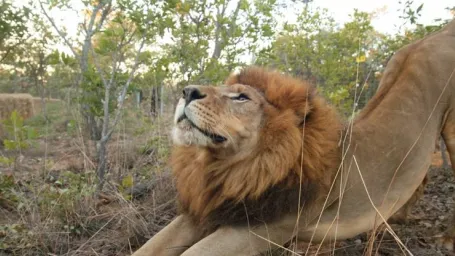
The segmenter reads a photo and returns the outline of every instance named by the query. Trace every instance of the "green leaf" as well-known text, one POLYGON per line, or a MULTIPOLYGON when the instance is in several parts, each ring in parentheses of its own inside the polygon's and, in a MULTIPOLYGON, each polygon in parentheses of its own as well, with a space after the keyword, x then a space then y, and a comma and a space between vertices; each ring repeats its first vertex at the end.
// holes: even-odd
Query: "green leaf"
POLYGON ((6 150, 16 150, 17 148, 17 144, 14 142, 16 141, 5 139, 3 142, 4 145, 6 150))
POLYGON ((126 176, 122 179, 122 187, 126 189, 126 188, 130 188, 134 186, 133 185, 134 180, 132 175, 130 174, 126 176))
POLYGON ((424 4, 423 3, 417 8, 416 12, 417 14, 421 12, 420 11, 422 10, 424 4))
POLYGON ((14 163, 14 158, 4 157, 5 156, 0 156, 0 164, 10 165, 10 164, 14 163))
POLYGON ((36 130, 30 127, 27 127, 27 139, 35 139, 37 138, 37 134, 36 130))

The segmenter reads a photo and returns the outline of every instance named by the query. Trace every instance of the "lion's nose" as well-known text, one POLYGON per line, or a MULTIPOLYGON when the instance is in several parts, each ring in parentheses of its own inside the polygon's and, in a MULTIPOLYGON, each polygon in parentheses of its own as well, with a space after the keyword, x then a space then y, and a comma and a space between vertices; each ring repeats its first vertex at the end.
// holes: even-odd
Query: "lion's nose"
POLYGON ((189 86, 183 89, 183 96, 185 100, 186 104, 189 104, 191 101, 201 99, 205 97, 199 90, 198 88, 189 86))

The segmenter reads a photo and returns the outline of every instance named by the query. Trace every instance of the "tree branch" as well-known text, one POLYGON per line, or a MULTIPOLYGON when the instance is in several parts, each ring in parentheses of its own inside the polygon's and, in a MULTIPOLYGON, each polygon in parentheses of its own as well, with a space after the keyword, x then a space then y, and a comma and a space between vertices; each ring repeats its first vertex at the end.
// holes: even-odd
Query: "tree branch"
MULTIPOLYGON (((111 10, 112 6, 112 1, 109 1, 107 4, 106 8, 104 9, 100 18, 100 20, 96 27, 94 31, 94 33, 98 32, 101 28, 107 16, 111 10)), ((101 4, 101 1, 100 2, 101 4)))
POLYGON ((217 11, 216 26, 215 33, 215 45, 214 50, 212 54, 212 59, 219 59, 221 53, 223 41, 224 41, 221 35, 222 26, 221 21, 224 16, 227 7, 227 3, 224 3, 221 10, 221 12, 219 8, 217 8, 217 11))
POLYGON ((79 58, 79 55, 74 48, 72 44, 71 44, 63 31, 60 30, 55 23, 55 21, 49 16, 44 7, 42 2, 40 0, 39 2, 40 6, 43 13, 51 24, 52 26, 64 41, 65 43, 70 49, 76 58, 79 58))
POLYGON ((2 63, 8 56, 11 51, 19 45, 31 37, 30 35, 29 37, 28 37, 24 39, 20 38, 16 43, 8 47, 7 51, 6 52, 2 57, 0 60, 0 63, 2 63))
POLYGON ((236 23, 237 19, 240 9, 241 5, 241 1, 239 1, 237 5, 235 10, 231 19, 231 22, 229 26, 229 30, 227 32, 227 38, 230 38, 236 27, 236 23))
POLYGON ((127 90, 132 80, 139 65, 139 58, 146 40, 144 37, 142 40, 136 56, 134 64, 130 73, 127 81, 124 85, 121 92, 120 98, 113 123, 110 130, 105 133, 102 137, 99 143, 103 143, 107 141, 110 137, 115 129, 116 126, 119 120, 119 119, 126 95, 127 90))
MULTIPOLYGON (((105 4, 104 1, 99 1, 99 2, 93 9, 89 20, 88 27, 85 28, 86 34, 86 38, 91 38, 93 35, 95 30, 93 28, 95 24, 96 17, 98 13, 99 10, 102 9, 105 4)), ((95 28, 96 28, 99 26, 97 25, 95 28)))
MULTIPOLYGON (((82 49, 82 54, 80 58, 80 64, 81 74, 84 74, 88 69, 88 55, 91 48, 91 41, 93 36, 101 27, 111 8, 112 0, 107 2, 103 1, 99 1, 98 5, 96 5, 93 9, 89 20, 88 27, 85 27, 86 34, 85 36, 84 43, 82 49), (100 10, 105 7, 106 6, 108 7, 103 10, 100 21, 95 28, 93 28, 95 24, 96 17, 99 11, 100 10)), ((78 80, 79 85, 83 80, 83 75, 81 75, 78 80)))
POLYGON ((110 88, 110 83, 108 83, 104 75, 104 73, 100 65, 99 64, 98 60, 98 56, 95 52, 93 48, 93 47, 91 48, 92 52, 93 60, 98 73, 100 76, 104 86, 106 90, 109 88, 110 88))
POLYGON ((82 49, 82 55, 80 59, 80 63, 81 71, 82 74, 86 72, 88 68, 88 56, 89 50, 91 47, 91 40, 94 33, 93 27, 95 23, 95 20, 99 10, 105 5, 104 1, 99 1, 98 5, 93 8, 88 25, 88 27, 84 27, 86 34, 84 39, 84 43, 82 49))

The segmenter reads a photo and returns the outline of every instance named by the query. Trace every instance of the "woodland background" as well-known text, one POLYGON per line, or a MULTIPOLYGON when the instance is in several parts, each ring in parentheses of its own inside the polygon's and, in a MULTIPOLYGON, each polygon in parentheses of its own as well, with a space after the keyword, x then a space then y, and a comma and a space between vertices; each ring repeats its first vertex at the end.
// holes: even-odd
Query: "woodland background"
MULTIPOLYGON (((24 115, 21 109, 10 110, 8 100, 0 99, 0 199, 0 255, 126 255, 142 244, 175 216, 174 191, 167 164, 171 144, 168 134, 175 105, 183 87, 189 84, 221 84, 230 72, 251 64, 267 66, 309 81, 348 119, 364 106, 376 91, 384 68, 393 53, 403 46, 441 28, 448 20, 435 20, 433 25, 419 24, 419 16, 423 6, 410 1, 401 1, 400 32, 396 34, 383 34, 374 29, 370 22, 382 12, 369 13, 353 10, 347 23, 338 25, 327 10, 314 7, 311 0, 41 0, 20 3, 10 0, 0 0, 0 92, 14 94, 26 101, 28 93, 34 97, 31 113, 24 115), (77 31, 67 31, 59 16, 69 12, 77 13, 77 31), (290 6, 298 13, 296 21, 285 20, 290 6)), ((350 244, 355 247, 365 245, 362 237, 350 244)), ((449 164, 436 161, 441 172, 449 164)), ((455 12, 455 6, 447 6, 447 11, 455 12)))

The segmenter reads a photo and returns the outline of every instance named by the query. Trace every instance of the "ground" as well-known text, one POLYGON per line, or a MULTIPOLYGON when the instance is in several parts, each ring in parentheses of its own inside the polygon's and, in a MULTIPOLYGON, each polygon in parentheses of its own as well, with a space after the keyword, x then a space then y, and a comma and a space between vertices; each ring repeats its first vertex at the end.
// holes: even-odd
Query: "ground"
MULTIPOLYGON (((425 189, 423 196, 412 209, 411 215, 408 223, 403 225, 393 224, 391 226, 403 243, 413 255, 420 256, 455 255, 455 254, 437 246, 439 237, 447 227, 447 221, 454 207, 454 200, 452 195, 455 189, 453 174, 452 170, 439 167, 432 167, 429 172, 429 181, 425 189)), ((353 255, 364 255, 368 243, 366 234, 362 234, 354 238, 340 243, 336 249, 335 255, 353 255)), ((374 246, 373 255, 388 256, 401 255, 405 255, 398 245, 396 241, 390 234, 386 233, 382 239, 380 234, 374 246)))
MULTIPOLYGON (((128 255, 136 249, 173 219, 176 213, 175 202, 175 190, 166 165, 169 154, 169 139, 166 134, 170 123, 165 120, 155 120, 153 124, 148 123, 145 118, 134 126, 127 120, 129 126, 121 126, 109 146, 110 150, 108 182, 104 190, 95 197, 96 180, 94 176, 92 153, 81 144, 81 139, 72 121, 52 114, 61 112, 59 107, 55 107, 54 112, 50 108, 51 122, 47 136, 42 135, 44 131, 40 126, 40 137, 33 140, 32 146, 19 152, 7 150, 4 145, 0 147, 0 157, 14 159, 14 163, 0 162, 0 255, 128 255)), ((436 246, 440 235, 446 228, 448 219, 454 207, 453 195, 455 188, 454 176, 450 168, 443 168, 440 152, 436 152, 433 157, 433 163, 429 173, 429 180, 423 195, 413 208, 407 224, 391 226, 408 250, 414 255, 455 255, 455 254, 436 246)), ((348 240, 338 242, 334 249, 326 245, 320 249, 318 255, 354 256, 359 255, 406 255, 392 236, 381 229, 370 248, 367 233, 348 240)), ((42 121, 32 120, 25 123, 31 126, 37 126, 42 121)), ((297 244, 298 251, 302 252, 306 251, 306 244, 297 244)), ((318 245, 311 245, 309 252, 317 252, 318 245)), ((129 114, 132 118, 137 119, 137 115, 129 114)), ((279 252, 278 255, 287 255, 279 252)))

